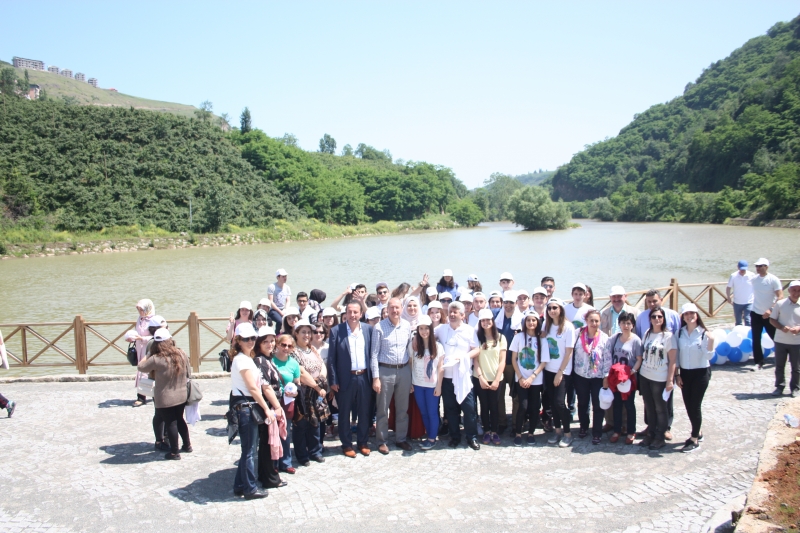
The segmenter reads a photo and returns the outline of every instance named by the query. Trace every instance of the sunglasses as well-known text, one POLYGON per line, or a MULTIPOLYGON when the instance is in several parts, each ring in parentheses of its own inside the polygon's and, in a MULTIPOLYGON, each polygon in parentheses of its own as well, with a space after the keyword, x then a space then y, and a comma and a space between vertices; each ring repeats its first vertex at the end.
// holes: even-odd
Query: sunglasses
POLYGON ((381 290, 376 293, 380 295, 384 294, 388 294, 388 290, 381 290))
POLYGON ((554 288, 554 285, 550 284, 546 284, 542 286, 544 288, 549 289, 547 288, 551 289, 554 288))
POLYGON ((550 311, 558 310, 561 308, 558 306, 551 306, 547 308, 549 312, 550 311))
POLYGON ((256 341, 256 337, 246 337, 241 339, 243 343, 244 342, 254 342, 256 341))
POLYGON ((293 348, 293 344, 281 343, 280 346, 286 348, 293 348))
POLYGON ((662 319, 665 317, 662 315, 651 315, 651 319, 662 319))
POLYGON ((320 335, 324 335, 324 331, 317 330, 319 331, 314 331, 314 334, 320 335))

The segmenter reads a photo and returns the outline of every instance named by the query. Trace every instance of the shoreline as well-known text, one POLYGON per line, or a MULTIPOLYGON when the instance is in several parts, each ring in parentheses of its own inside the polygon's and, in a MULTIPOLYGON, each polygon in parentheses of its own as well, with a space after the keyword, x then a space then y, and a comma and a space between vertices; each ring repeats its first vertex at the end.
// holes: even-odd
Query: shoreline
POLYGON ((240 228, 230 225, 227 233, 203 234, 155 232, 149 236, 150 231, 139 231, 140 235, 98 238, 101 234, 72 235, 66 232, 58 232, 59 240, 6 243, 4 253, 0 254, 0 260, 91 254, 216 247, 334 239, 352 237, 394 234, 407 231, 423 231, 456 229, 464 227, 447 216, 433 216, 411 221, 382 221, 352 226, 343 226, 328 224, 312 219, 293 221, 278 220, 268 228, 240 228))

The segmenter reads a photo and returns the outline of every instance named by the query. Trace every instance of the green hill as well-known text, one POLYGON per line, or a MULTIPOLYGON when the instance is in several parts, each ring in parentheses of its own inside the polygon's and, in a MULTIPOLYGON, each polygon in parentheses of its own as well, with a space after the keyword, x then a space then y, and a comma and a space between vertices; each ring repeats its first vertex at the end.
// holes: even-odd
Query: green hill
MULTIPOLYGON (((17 76, 22 77, 27 69, 30 82, 44 88, 49 98, 62 100, 79 105, 92 105, 102 107, 123 107, 162 112, 166 112, 187 117, 193 117, 196 107, 188 105, 145 99, 132 96, 102 88, 95 88, 87 83, 48 72, 28 69, 15 68, 17 76)), ((0 68, 14 67, 10 64, 0 61, 0 68)))
POLYGON ((540 170, 519 175, 513 177, 524 185, 529 186, 541 185, 548 181, 555 173, 555 171, 544 170, 540 170))
POLYGON ((709 66, 696 81, 687 85, 684 94, 667 103, 655 105, 639 115, 615 137, 595 144, 575 155, 569 163, 559 168, 551 180, 554 198, 582 202, 573 208, 575 214, 610 220, 672 220, 721 222, 728 217, 751 214, 763 218, 785 218, 800 209, 800 19, 786 23, 777 23, 764 35, 750 40, 728 57, 709 66))

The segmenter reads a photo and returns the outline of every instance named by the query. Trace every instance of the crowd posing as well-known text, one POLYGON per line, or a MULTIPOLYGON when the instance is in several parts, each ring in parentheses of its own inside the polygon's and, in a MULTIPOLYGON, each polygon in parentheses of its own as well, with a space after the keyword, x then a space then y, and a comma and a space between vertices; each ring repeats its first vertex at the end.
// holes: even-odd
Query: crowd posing
MULTIPOLYGON (((464 440, 470 449, 501 444, 501 435, 510 428, 514 446, 546 443, 566 449, 577 438, 588 438, 597 446, 610 431, 609 442, 660 450, 672 438, 674 386, 680 387, 691 431, 680 450, 695 452, 702 443, 702 401, 710 380, 714 343, 695 304, 687 303, 678 312, 663 306, 658 290, 647 291, 643 312, 628 304, 625 288, 616 285, 609 290, 610 305, 596 310, 592 288, 580 281, 570 286, 568 302, 557 298, 555 278, 546 275, 532 292, 516 288, 512 273, 501 273, 497 289, 485 290, 476 276, 469 275, 466 286, 458 286, 450 269, 434 284, 425 276, 414 286, 404 283, 393 289, 381 281, 370 295, 365 284, 351 284, 326 307, 322 290, 292 293, 285 270, 279 269, 266 297, 254 309, 248 300, 241 303, 226 327, 230 347, 220 355, 220 363, 231 375, 228 421, 230 442, 238 432, 242 452, 234 481, 234 493, 247 499, 266 497, 265 489, 286 486, 281 473, 294 474, 298 465, 324 462, 323 441, 338 435, 345 457, 370 456, 372 436, 380 454, 390 454, 390 430, 394 429, 394 445, 401 450, 431 450, 445 440, 454 449, 464 440), (646 429, 637 433, 636 391, 642 396, 646 429), (507 414, 506 395, 511 395, 512 412, 507 414)), ((185 354, 172 341, 167 322, 157 315, 151 300, 141 300, 136 328, 128 334, 139 358, 137 382, 153 379, 155 445, 170 460, 192 451, 185 415, 190 366, 185 354)), ((756 262, 757 274, 748 273, 745 261, 731 277, 728 290, 739 322, 745 303, 752 328, 756 368, 762 368, 761 328, 774 338, 776 358, 776 394, 783 394, 785 361, 791 361, 790 395, 795 396, 800 385, 800 280, 789 283, 787 299, 763 257, 756 262)), ((140 394, 133 405, 147 404, 148 393, 140 394)))

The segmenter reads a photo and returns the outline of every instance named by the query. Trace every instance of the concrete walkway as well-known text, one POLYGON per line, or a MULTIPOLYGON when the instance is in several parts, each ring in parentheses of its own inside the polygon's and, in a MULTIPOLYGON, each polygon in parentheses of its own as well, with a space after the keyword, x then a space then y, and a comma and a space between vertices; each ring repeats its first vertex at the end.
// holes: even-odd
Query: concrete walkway
MULTIPOLYGON (((777 400, 771 396, 772 367, 753 373, 746 367, 716 366, 704 405, 704 444, 693 454, 677 453, 690 431, 679 391, 675 400, 675 440, 658 453, 620 443, 592 446, 589 438, 578 440, 567 450, 545 445, 543 436, 536 447, 513 447, 506 433, 501 447, 485 446, 477 453, 465 447, 453 450, 441 445, 436 451, 403 453, 393 448, 389 456, 345 458, 336 442, 327 441, 326 463, 302 468, 293 476, 283 474, 289 486, 271 491, 265 500, 247 501, 232 497, 232 483, 240 448, 226 444, 224 413, 227 409, 228 379, 203 380, 202 421, 191 428, 193 451, 180 461, 164 461, 162 453, 153 452, 152 406, 130 408, 134 395, 133 382, 41 383, 1 384, 0 392, 20 404, 13 419, 0 418, 0 532, 50 531, 54 532, 249 531, 258 529, 291 531, 464 530, 498 531, 555 529, 588 532, 701 531, 717 510, 750 489, 767 425, 773 417, 777 400)), ((638 419, 642 423, 643 406, 637 397, 638 419)))

